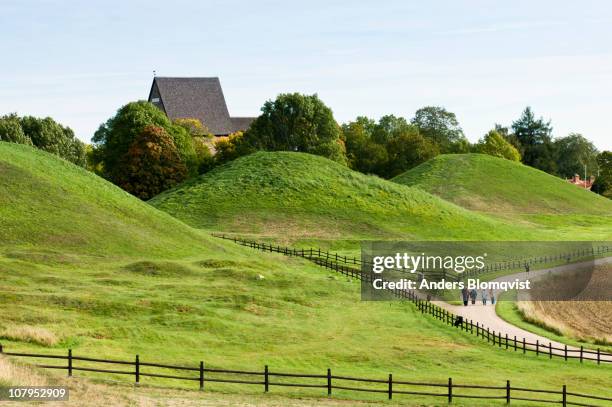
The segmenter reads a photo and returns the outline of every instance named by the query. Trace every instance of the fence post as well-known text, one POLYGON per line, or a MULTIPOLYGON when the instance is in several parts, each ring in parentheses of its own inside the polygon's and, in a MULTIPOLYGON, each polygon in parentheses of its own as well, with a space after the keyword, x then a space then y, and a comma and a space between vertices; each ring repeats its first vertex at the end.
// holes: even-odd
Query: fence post
POLYGON ((567 403, 567 395, 566 386, 564 383, 562 390, 562 406, 565 407, 566 407, 567 403))
POLYGON ((536 342, 536 356, 539 356, 539 339, 537 339, 536 342))
POLYGON ((581 345, 580 350, 580 363, 583 363, 583 345, 581 345))
POLYGON ((3 353, 3 348, 1 343, 0 346, 0 354, 3 353))
POLYGON ((523 354, 527 353, 526 352, 526 341, 524 336, 522 343, 523 354))
POLYGON ((501 342, 502 338, 501 336, 501 332, 502 331, 498 332, 498 347, 501 348, 501 342))
POLYGON ((269 390, 269 370, 268 365, 265 365, 264 376, 264 382, 265 392, 267 393, 269 390))
POLYGON ((327 388, 328 396, 331 396, 332 390, 332 381, 331 370, 329 367, 327 370, 327 388))
POLYGON ((552 344, 553 343, 549 342, 549 359, 552 359, 552 344))
POLYGON ((140 367, 139 356, 137 353, 135 360, 135 382, 137 386, 139 384, 140 376, 140 367))
POLYGON ((495 345, 496 337, 495 331, 493 331, 493 346, 495 345))
POLYGON ((564 349, 564 358, 566 362, 567 360, 567 344, 565 344, 564 349))
POLYGON ((491 341, 490 340, 489 335, 489 329, 487 326, 487 332, 486 330, 487 334, 487 342, 491 341))
POLYGON ((511 397, 510 392, 510 380, 507 380, 506 387, 506 403, 509 404, 510 404, 511 397))
POLYGON ((508 349, 508 335, 506 332, 505 337, 505 349, 508 349))
POLYGON ((199 381, 199 386, 201 391, 205 390, 204 389, 204 362, 202 361, 200 361, 199 374, 200 372, 199 381))
POLYGON ((600 348, 597 348, 597 363, 599 366, 600 362, 600 348))
POLYGON ((391 400, 392 398, 392 392, 393 394, 392 385, 392 374, 389 374, 388 381, 388 399, 391 400))
POLYGON ((70 348, 68 351, 68 376, 70 377, 72 376, 73 366, 72 351, 70 348))
POLYGON ((449 377, 448 382, 448 403, 452 403, 452 378, 449 377))
POLYGON ((517 338, 515 334, 514 339, 514 350, 516 353, 517 349, 517 338))

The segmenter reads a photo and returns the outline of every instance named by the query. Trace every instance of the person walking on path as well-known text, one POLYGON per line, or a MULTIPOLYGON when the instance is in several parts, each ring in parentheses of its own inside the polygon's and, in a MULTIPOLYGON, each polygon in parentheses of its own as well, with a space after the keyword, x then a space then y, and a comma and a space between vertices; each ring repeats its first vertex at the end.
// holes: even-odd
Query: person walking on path
POLYGON ((461 291, 464 306, 468 306, 468 301, 469 293, 467 288, 465 286, 461 291))
POLYGON ((483 305, 487 306, 488 293, 486 289, 482 289, 481 291, 482 301, 483 305))
POLYGON ((491 299, 491 304, 494 305, 495 305, 495 293, 493 289, 491 287, 489 290, 489 295, 491 299))
POLYGON ((472 289, 470 292, 470 296, 472 305, 475 305, 476 300, 477 296, 477 291, 476 289, 472 289))

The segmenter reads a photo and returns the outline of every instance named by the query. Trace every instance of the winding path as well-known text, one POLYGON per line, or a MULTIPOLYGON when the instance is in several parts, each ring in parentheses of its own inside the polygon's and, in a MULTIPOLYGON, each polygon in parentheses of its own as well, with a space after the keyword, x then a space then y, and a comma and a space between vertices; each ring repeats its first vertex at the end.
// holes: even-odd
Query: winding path
MULTIPOLYGON (((462 305, 452 305, 443 301, 433 301, 431 302, 447 310, 468 320, 478 321, 478 323, 491 331, 500 332, 504 335, 504 340, 506 333, 512 341, 515 337, 522 342, 524 337, 527 343, 540 344, 540 351, 545 355, 549 353, 549 346, 553 346, 552 353, 556 355, 564 355, 564 350, 565 344, 531 332, 518 327, 507 322, 497 315, 494 305, 482 305, 482 301, 478 300, 475 305, 469 304, 467 307, 462 305)), ((529 279, 546 273, 553 273, 567 270, 567 268, 576 265, 571 265, 533 271, 529 273, 529 279)), ((527 273, 523 272, 500 277, 492 281, 513 281, 516 279, 523 281, 527 279, 527 273)), ((579 355, 580 348, 567 345, 568 355, 574 357, 579 355)), ((597 357, 597 350, 584 348, 584 353, 590 358, 597 357)), ((602 354, 599 359, 602 361, 612 362, 612 355, 608 354, 602 354)), ((594 264, 612 263, 612 257, 596 260, 594 264)), ((529 346, 535 350, 536 346, 529 346)))

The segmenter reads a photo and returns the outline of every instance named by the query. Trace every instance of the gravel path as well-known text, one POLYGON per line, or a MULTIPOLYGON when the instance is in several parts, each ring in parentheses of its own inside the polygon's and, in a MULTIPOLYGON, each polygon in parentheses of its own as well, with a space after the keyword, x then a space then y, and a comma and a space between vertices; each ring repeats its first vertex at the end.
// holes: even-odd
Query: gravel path
MULTIPOLYGON (((508 323, 496 314, 495 306, 490 305, 490 300, 487 306, 483 305, 480 296, 475 305, 469 304, 467 307, 462 305, 452 305, 442 301, 433 301, 431 302, 453 313, 482 326, 489 329, 491 333, 502 333, 502 346, 505 346, 505 336, 507 333, 512 347, 515 335, 521 346, 524 337, 526 342, 534 344, 539 343, 540 352, 547 356, 550 351, 549 345, 553 347, 552 351, 553 355, 565 355, 565 344, 550 339, 544 336, 538 335, 508 323)), ((529 278, 533 278, 538 275, 559 272, 574 266, 560 266, 555 268, 532 271, 529 274, 529 278)), ((522 281, 527 279, 527 273, 523 272, 504 276, 493 281, 513 281, 517 278, 522 281)), ((584 358, 597 358, 597 349, 584 349, 584 358)), ((580 348, 571 346, 567 346, 569 356, 579 357, 580 353, 580 348)), ((612 355, 608 354, 601 354, 599 360, 612 362, 612 355)), ((602 259, 595 260, 595 264, 600 264, 612 262, 612 257, 602 259)), ((536 346, 528 346, 528 348, 536 349, 536 346)))

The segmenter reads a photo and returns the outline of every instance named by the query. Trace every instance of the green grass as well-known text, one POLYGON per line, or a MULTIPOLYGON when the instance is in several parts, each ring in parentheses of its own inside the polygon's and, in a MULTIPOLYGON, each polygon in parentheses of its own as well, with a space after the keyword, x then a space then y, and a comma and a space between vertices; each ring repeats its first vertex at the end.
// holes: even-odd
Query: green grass
POLYGON ((467 209, 494 216, 500 219, 511 219, 515 224, 540 230, 543 234, 553 236, 553 240, 612 240, 612 201, 570 184, 564 180, 516 162, 481 154, 454 154, 438 156, 400 175, 392 180, 403 185, 412 186, 433 194, 467 209))
POLYGON ((359 173, 324 158, 302 153, 274 152, 259 152, 236 160, 162 194, 149 201, 152 205, 197 228, 228 231, 286 240, 297 239, 303 242, 331 240, 340 245, 346 241, 349 246, 359 239, 421 239, 425 240, 454 239, 511 239, 519 240, 542 236, 538 231, 520 227, 466 210, 423 191, 359 173))
POLYGON ((612 201, 570 184, 566 181, 520 163, 481 154, 452 154, 438 156, 394 178, 394 182, 420 188, 461 206, 480 211, 489 212, 548 214, 612 215, 612 201))
POLYGON ((110 183, 83 169, 60 159, 54 159, 46 153, 26 146, 0 142, 0 241, 4 248, 10 247, 14 257, 24 256, 20 251, 25 251, 45 262, 71 262, 70 253, 89 254, 95 257, 146 255, 150 257, 178 257, 199 252, 202 246, 215 247, 217 243, 166 214, 156 210, 110 183))
MULTIPOLYGON (((7 350, 36 351, 63 354, 71 347, 76 354, 112 358, 132 358, 138 352, 143 360, 196 365, 202 359, 210 366, 260 370, 266 363, 275 371, 323 372, 329 366, 338 374, 385 378, 390 371, 398 379, 444 382, 451 375, 456 382, 501 385, 511 378, 516 386, 560 388, 565 382, 588 393, 612 395, 607 382, 610 367, 535 358, 495 349, 472 336, 465 335, 415 311, 408 303, 361 302, 358 283, 328 272, 303 260, 257 252, 212 238, 134 198, 98 178, 51 155, 22 146, 0 143, 0 274, 0 339, 7 350)), ((436 220, 445 227, 457 226, 459 233, 478 232, 478 228, 498 224, 419 191, 355 174, 339 166, 324 170, 340 172, 337 191, 330 195, 325 179, 301 180, 290 186, 280 177, 261 178, 240 168, 244 160, 216 171, 241 170, 204 186, 217 189, 219 197, 208 203, 184 195, 186 207, 204 206, 215 214, 209 219, 236 218, 246 222, 259 205, 271 215, 296 204, 296 215, 317 204, 312 220, 340 217, 345 228, 371 215, 382 221, 386 217, 405 218, 408 226, 434 229, 436 220), (302 192, 310 188, 316 191, 304 202, 302 192), (237 177, 236 187, 231 186, 230 177, 237 177), (461 225, 468 218, 477 224, 461 225), (351 187, 358 191, 347 197, 351 187), (379 196, 370 202, 369 195, 379 196)), ((262 154, 254 156, 264 168, 295 170, 300 167, 285 160, 290 154, 262 154)), ((249 387, 218 384, 212 389, 249 394, 249 387)), ((304 176, 311 164, 326 164, 298 154, 304 176)), ((147 378, 147 383, 184 386, 192 384, 147 378)), ((346 397, 380 399, 378 395, 339 393, 346 397)), ((424 231, 428 238, 444 234, 440 231, 424 231)), ((428 404, 442 404, 439 400, 421 399, 428 404)), ((293 394, 289 388, 275 391, 293 394)), ((374 223, 374 230, 385 231, 374 223)))
MULTIPOLYGON (((62 354, 70 347, 75 354, 130 359, 138 352, 143 360, 196 366, 203 359, 208 366, 242 369, 261 369, 266 363, 275 371, 323 373, 328 366, 337 374, 382 378, 392 371, 396 379, 442 382, 451 375, 459 383, 502 385, 510 378, 516 386, 558 388, 562 384, 580 382, 581 391, 612 395, 606 384, 610 367, 546 359, 497 349, 427 316, 419 315, 410 303, 360 302, 358 284, 296 259, 265 255, 255 261, 241 253, 217 253, 178 261, 150 264, 118 263, 98 264, 96 268, 72 266, 43 266, 20 260, 1 258, 0 263, 3 273, 0 328, 27 325, 51 332, 59 339, 55 345, 47 346, 21 340, 1 340, 6 349, 62 354)), ((246 387, 210 384, 211 389, 241 392, 252 391, 246 387)), ((186 386, 191 384, 145 378, 146 383, 186 386)), ((358 394, 343 393, 348 397, 363 397, 358 394)))

